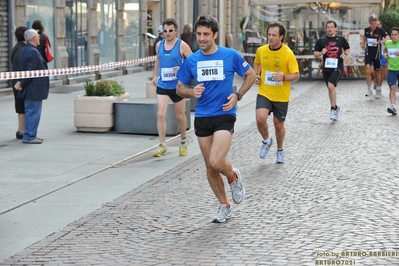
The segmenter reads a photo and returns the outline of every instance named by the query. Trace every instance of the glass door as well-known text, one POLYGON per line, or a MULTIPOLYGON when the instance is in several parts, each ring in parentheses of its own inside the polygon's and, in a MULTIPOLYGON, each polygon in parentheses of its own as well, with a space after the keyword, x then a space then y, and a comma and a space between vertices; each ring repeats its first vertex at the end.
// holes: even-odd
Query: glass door
POLYGON ((87 1, 69 0, 66 3, 66 32, 65 45, 67 50, 68 56, 68 66, 72 67, 88 65, 87 38, 87 1))

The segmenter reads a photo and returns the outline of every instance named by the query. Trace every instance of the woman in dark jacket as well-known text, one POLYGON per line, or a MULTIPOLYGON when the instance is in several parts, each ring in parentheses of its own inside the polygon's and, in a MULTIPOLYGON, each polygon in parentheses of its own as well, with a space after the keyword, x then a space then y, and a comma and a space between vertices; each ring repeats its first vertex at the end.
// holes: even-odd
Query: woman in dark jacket
MULTIPOLYGON (((18 80, 14 79, 11 81, 14 94, 15 104, 15 109, 18 116, 18 129, 16 133, 16 139, 23 139, 23 134, 25 130, 25 118, 24 99, 17 98, 19 91, 14 88, 18 80)), ((24 37, 24 33, 28 28, 24 26, 18 26, 15 31, 15 36, 18 42, 13 48, 11 53, 12 71, 20 71, 19 64, 19 55, 22 49, 25 47, 26 43, 24 37)))
POLYGON ((189 46, 191 50, 192 42, 192 38, 193 34, 192 29, 192 25, 190 24, 185 24, 183 28, 183 33, 181 35, 181 39, 189 45, 189 46))
MULTIPOLYGON (((42 20, 35 20, 32 24, 32 29, 36 30, 39 34, 40 40, 40 44, 36 47, 39 51, 45 61, 47 62, 45 52, 45 42, 46 40, 44 32, 44 27, 41 21, 42 20)), ((50 46, 51 48, 51 43, 50 46)))

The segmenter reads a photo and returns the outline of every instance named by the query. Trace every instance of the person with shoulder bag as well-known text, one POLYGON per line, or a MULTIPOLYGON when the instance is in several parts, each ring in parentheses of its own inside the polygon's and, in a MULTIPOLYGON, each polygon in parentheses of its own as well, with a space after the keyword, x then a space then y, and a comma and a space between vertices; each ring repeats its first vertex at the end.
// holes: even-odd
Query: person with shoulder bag
POLYGON ((32 29, 36 30, 38 32, 40 39, 40 43, 37 47, 40 53, 43 58, 47 63, 51 62, 54 58, 51 49, 51 45, 48 37, 44 32, 44 27, 41 21, 39 20, 35 20, 32 24, 32 29))

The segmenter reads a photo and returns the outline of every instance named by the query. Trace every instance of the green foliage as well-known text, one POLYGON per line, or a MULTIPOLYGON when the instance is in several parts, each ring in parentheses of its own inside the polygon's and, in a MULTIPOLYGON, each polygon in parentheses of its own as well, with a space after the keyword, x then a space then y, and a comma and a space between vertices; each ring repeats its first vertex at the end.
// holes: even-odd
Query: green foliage
POLYGON ((87 80, 85 83, 84 87, 86 92, 86 96, 118 96, 124 94, 125 92, 123 85, 113 80, 102 80, 98 81, 94 86, 94 84, 91 80, 87 80))
POLYGON ((391 5, 380 17, 381 22, 384 30, 388 32, 390 31, 392 27, 397 26, 398 26, 399 18, 399 10, 395 5, 391 5))
POLYGON ((92 81, 91 80, 87 80, 85 83, 84 87, 86 92, 86 96, 94 96, 95 92, 95 87, 92 81))

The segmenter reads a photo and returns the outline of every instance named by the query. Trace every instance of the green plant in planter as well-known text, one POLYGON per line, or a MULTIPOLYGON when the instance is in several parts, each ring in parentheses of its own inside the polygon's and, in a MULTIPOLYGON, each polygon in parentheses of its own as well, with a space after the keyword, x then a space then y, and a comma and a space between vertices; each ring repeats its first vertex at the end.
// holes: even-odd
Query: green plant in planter
POLYGON ((86 96, 117 96, 121 95, 125 93, 125 90, 122 84, 117 82, 118 81, 110 80, 101 80, 94 84, 91 80, 87 80, 85 83, 84 87, 86 92, 86 96))
POLYGON ((85 83, 84 87, 86 92, 86 96, 94 96, 96 88, 95 90, 95 88, 94 84, 91 80, 87 80, 85 83))

